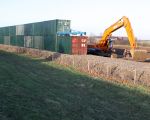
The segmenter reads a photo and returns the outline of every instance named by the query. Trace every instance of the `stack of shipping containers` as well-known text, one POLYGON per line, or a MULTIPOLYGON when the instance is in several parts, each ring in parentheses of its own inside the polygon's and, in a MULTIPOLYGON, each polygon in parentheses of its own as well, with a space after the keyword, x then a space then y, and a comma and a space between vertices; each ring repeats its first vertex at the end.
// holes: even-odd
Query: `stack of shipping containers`
POLYGON ((87 38, 88 37, 78 36, 57 36, 57 32, 69 32, 70 30, 70 20, 61 20, 55 19, 57 20, 52 20, 40 22, 25 24, 13 26, 4 27, 0 28, 0 44, 4 44, 9 45, 24 47, 40 49, 52 51, 59 52, 67 54, 86 54, 87 50, 87 44, 86 46, 87 38))

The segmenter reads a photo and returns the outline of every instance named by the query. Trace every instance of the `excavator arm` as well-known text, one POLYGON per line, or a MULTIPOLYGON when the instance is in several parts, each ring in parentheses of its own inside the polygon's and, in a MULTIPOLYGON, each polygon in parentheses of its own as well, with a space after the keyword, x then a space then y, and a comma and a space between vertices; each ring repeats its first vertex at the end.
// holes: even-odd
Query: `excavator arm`
POLYGON ((108 39, 111 34, 115 31, 122 27, 124 27, 127 33, 127 34, 129 41, 131 49, 130 52, 133 57, 134 55, 134 50, 137 46, 136 47, 136 43, 134 35, 129 19, 127 17, 123 16, 122 18, 115 23, 105 30, 101 39, 97 45, 96 43, 96 48, 99 48, 104 51, 108 51, 109 47, 108 49, 108 39))

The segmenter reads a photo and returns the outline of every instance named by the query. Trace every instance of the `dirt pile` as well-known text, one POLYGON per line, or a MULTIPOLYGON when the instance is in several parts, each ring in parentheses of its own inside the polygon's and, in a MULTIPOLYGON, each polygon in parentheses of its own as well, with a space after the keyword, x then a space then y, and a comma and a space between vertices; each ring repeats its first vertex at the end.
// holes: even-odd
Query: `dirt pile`
POLYGON ((150 63, 135 62, 133 61, 126 60, 115 58, 109 58, 97 56, 89 55, 69 55, 63 54, 47 51, 43 51, 35 49, 26 48, 3 45, 0 45, 0 50, 1 50, 18 53, 23 53, 29 55, 33 57, 40 57, 46 59, 50 61, 54 61, 62 65, 72 67, 77 70, 83 72, 88 73, 89 75, 103 78, 119 82, 124 83, 138 84, 148 86, 150 86, 150 63))
POLYGON ((106 78, 114 80, 118 82, 126 83, 139 84, 150 86, 150 65, 149 63, 145 63, 130 61, 114 58, 110 58, 95 56, 90 55, 80 56, 74 55, 76 56, 68 55, 61 55, 61 57, 60 58, 56 60, 59 64, 62 64, 67 66, 71 66, 76 69, 81 71, 86 72, 93 76, 103 77, 106 78))

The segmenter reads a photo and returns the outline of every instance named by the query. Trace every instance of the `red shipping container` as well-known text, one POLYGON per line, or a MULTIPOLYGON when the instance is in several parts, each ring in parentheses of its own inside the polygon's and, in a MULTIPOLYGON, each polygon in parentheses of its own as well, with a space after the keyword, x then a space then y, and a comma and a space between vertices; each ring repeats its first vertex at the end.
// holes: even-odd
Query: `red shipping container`
POLYGON ((85 36, 72 36, 72 54, 86 55, 87 53, 87 38, 89 37, 85 36))

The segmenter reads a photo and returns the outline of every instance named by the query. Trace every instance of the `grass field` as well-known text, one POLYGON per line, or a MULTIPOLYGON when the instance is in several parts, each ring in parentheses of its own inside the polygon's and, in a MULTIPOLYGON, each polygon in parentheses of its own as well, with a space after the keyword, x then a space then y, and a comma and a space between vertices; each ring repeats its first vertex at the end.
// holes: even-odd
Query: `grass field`
POLYGON ((132 87, 127 86, 104 81, 100 79, 95 79, 85 75, 77 72, 68 68, 64 68, 52 62, 48 62, 42 59, 38 59, 32 58, 22 55, 18 55, 1 51, 0 52, 0 120, 146 120, 150 119, 150 93, 148 89, 149 88, 137 87, 130 88, 132 87))

